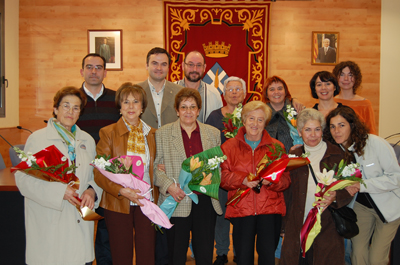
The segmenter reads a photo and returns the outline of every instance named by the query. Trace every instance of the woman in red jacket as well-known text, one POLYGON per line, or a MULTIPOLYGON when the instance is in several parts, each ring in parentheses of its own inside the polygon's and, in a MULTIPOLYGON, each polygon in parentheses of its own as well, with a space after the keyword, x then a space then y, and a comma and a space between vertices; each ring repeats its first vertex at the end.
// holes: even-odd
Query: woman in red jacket
MULTIPOLYGON (((236 251, 238 264, 254 264, 254 243, 257 235, 257 252, 259 257, 258 264, 274 264, 274 253, 279 240, 281 224, 281 217, 286 212, 283 192, 290 184, 289 173, 284 173, 277 184, 273 184, 266 180, 262 180, 262 186, 258 193, 252 190, 235 205, 228 205, 225 217, 229 219, 233 225, 233 238, 236 251)), ((265 154, 277 143, 284 149, 283 144, 269 136, 266 130, 264 129, 271 118, 272 111, 266 104, 259 101, 253 101, 244 105, 241 116, 244 126, 240 128, 237 135, 233 138, 225 142, 221 147, 223 151, 227 156, 227 160, 221 165, 222 174, 221 187, 228 190, 228 198, 232 197, 238 188, 253 188, 258 185, 259 179, 252 181, 248 178, 250 173, 256 175, 256 167, 265 154)))

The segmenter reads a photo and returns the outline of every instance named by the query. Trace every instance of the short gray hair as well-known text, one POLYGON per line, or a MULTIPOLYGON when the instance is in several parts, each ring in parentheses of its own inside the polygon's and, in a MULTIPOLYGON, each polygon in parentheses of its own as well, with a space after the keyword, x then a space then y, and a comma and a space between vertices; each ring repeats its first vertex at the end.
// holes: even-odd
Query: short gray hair
POLYGON ((315 120, 320 122, 323 131, 324 127, 325 129, 326 123, 325 118, 322 113, 315 109, 311 108, 306 108, 299 113, 297 117, 297 127, 298 131, 302 131, 302 130, 306 123, 310 120, 315 120))
POLYGON ((244 80, 238 77, 232 76, 228 78, 224 81, 223 95, 225 96, 227 84, 231 81, 239 81, 241 83, 244 94, 245 96, 247 91, 246 88, 246 84, 244 80))

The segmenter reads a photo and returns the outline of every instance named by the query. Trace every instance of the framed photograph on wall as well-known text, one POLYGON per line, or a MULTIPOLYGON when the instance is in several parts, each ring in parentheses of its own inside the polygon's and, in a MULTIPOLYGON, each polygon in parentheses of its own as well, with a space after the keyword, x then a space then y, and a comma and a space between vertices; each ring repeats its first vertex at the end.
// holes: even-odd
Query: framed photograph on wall
POLYGON ((312 31, 312 40, 311 65, 335 65, 339 62, 338 58, 339 50, 339 32, 330 32, 312 31))
POLYGON ((98 53, 106 59, 106 70, 111 71, 123 71, 122 58, 122 30, 88 30, 88 53, 98 53))

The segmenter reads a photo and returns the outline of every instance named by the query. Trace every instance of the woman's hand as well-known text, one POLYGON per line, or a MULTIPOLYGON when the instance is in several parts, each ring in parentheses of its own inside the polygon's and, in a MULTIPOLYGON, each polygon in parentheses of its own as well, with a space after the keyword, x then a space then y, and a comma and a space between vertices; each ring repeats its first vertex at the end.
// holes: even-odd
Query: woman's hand
POLYGON ((86 206, 92 210, 93 210, 95 202, 95 196, 96 194, 93 188, 87 188, 83 193, 81 197, 81 201, 80 205, 81 207, 85 207, 86 206))
POLYGON ((247 177, 248 176, 246 176, 243 181, 242 184, 250 188, 253 188, 257 186, 259 182, 259 180, 249 181, 247 177))
POLYGON ((170 195, 174 198, 177 203, 181 202, 186 195, 184 191, 181 189, 179 184, 176 184, 174 183, 170 185, 167 190, 170 195))
POLYGON ((65 193, 63 199, 66 200, 74 206, 79 205, 80 205, 80 203, 78 199, 75 197, 79 197, 78 193, 76 193, 76 190, 71 187, 72 186, 67 185, 67 190, 66 188, 65 193))
POLYGON ((331 204, 336 200, 336 191, 328 191, 328 194, 326 194, 323 196, 324 200, 320 201, 316 201, 316 207, 321 208, 322 208, 322 212, 331 204))
POLYGON ((297 144, 293 146, 292 146, 289 151, 293 151, 298 148, 304 146, 301 144, 297 144))
POLYGON ((265 179, 263 179, 262 184, 263 185, 269 185, 271 182, 265 179))
POLYGON ((293 98, 292 100, 292 104, 296 111, 299 113, 304 109, 306 108, 301 102, 296 99, 293 98))
POLYGON ((165 173, 166 172, 165 167, 165 165, 163 164, 158 164, 157 167, 157 169, 165 173))
POLYGON ((120 194, 139 206, 143 206, 144 205, 139 202, 139 199, 144 199, 144 197, 138 194, 142 192, 138 189, 133 189, 135 190, 128 188, 121 188, 119 192, 120 194))
POLYGON ((360 183, 358 182, 354 184, 346 187, 345 188, 351 196, 353 196, 358 192, 360 191, 360 183))

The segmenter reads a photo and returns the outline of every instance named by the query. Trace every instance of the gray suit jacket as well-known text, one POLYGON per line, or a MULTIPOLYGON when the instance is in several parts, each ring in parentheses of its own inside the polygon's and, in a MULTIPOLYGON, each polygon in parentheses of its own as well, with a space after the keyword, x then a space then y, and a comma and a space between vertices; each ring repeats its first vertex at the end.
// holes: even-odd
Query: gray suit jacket
MULTIPOLYGON (((174 107, 175 97, 178 92, 183 88, 178 85, 166 80, 162 102, 161 109, 161 126, 175 121, 178 119, 176 111, 174 107)), ((146 93, 147 97, 148 104, 146 109, 144 113, 142 114, 141 119, 145 122, 150 126, 154 128, 159 128, 158 123, 157 115, 153 99, 148 82, 148 80, 137 84, 142 87, 146 93)))
MULTIPOLYGON (((186 158, 185 150, 182 137, 180 121, 179 118, 176 122, 165 125, 156 131, 156 144, 157 148, 156 157, 154 164, 155 180, 154 178, 155 185, 160 188, 160 196, 158 202, 160 206, 169 195, 167 192, 168 187, 176 181, 178 183, 179 174, 180 172, 182 163, 186 158), (165 164, 166 173, 157 169, 157 164, 165 164)), ((212 126, 198 122, 200 128, 200 132, 203 150, 204 151, 216 146, 220 146, 221 142, 220 137, 220 131, 212 126)), ((187 195, 179 204, 172 216, 173 217, 187 217, 191 211, 192 201, 187 195)), ((212 198, 212 205, 217 214, 222 214, 221 206, 218 200, 212 198)))

